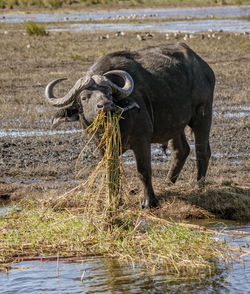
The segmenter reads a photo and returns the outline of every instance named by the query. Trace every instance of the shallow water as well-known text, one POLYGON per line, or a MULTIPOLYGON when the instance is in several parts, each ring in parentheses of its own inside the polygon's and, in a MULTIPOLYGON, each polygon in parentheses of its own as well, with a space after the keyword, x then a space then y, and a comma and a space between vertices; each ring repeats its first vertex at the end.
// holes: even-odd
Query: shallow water
POLYGON ((250 117, 250 106, 248 105, 245 105, 241 106, 233 106, 227 107, 221 106, 218 108, 217 106, 213 111, 213 116, 217 117, 218 118, 245 118, 250 117))
POLYGON ((250 31, 250 26, 248 21, 244 20, 194 20, 192 21, 176 21, 144 23, 131 23, 109 24, 105 23, 101 24, 82 24, 78 23, 74 24, 69 24, 51 25, 47 27, 47 31, 78 31, 85 30, 98 31, 100 30, 115 31, 119 30, 124 31, 151 31, 164 33, 165 32, 181 32, 194 33, 198 32, 211 30, 218 31, 222 30, 226 32, 236 32, 241 33, 250 31))
POLYGON ((51 136, 61 134, 68 134, 79 133, 83 131, 80 129, 60 130, 42 130, 38 129, 36 130, 32 130, 26 129, 28 130, 22 129, 0 129, 0 138, 14 138, 23 137, 42 136, 51 136))
POLYGON ((233 18, 249 16, 250 8, 249 4, 244 6, 232 6, 214 7, 192 8, 180 8, 158 9, 136 9, 134 10, 128 9, 113 11, 79 12, 67 13, 21 14, 0 14, 0 23, 19 23, 31 20, 31 21, 42 22, 58 22, 58 24, 49 25, 45 28, 49 31, 70 31, 93 30, 132 30, 143 31, 147 30, 161 32, 178 32, 178 31, 191 33, 210 30, 218 31, 221 30, 231 32, 246 32, 250 31, 250 26, 248 21, 233 18), (105 20, 114 20, 117 19, 152 19, 151 23, 141 23, 127 24, 129 23, 111 24, 104 23, 96 24, 81 24, 76 22, 79 22, 89 20, 96 20, 100 21, 105 20), (154 22, 154 19, 188 19, 183 21, 154 22), (199 18, 202 20, 187 20, 193 18, 199 18), (74 24, 67 23, 74 21, 74 24))
MULTIPOLYGON (((223 269, 219 266, 217 272, 213 276, 201 281, 184 281, 166 282, 166 276, 161 273, 157 273, 153 276, 148 272, 143 272, 137 264, 133 270, 131 266, 125 265, 119 265, 115 259, 106 259, 98 257, 81 259, 70 261, 65 259, 59 262, 59 270, 57 270, 57 261, 27 261, 12 265, 20 268, 10 270, 8 274, 0 273, 0 289, 1 293, 9 294, 16 293, 159 293, 244 293, 249 293, 250 275, 250 255, 242 257, 245 263, 233 262, 228 269, 223 269)), ((249 233, 249 235, 234 235, 233 238, 228 235, 222 236, 231 244, 237 247, 242 246, 249 247, 250 239, 250 224, 244 225, 234 224, 230 223, 226 230, 241 230, 249 233)), ((216 228, 222 230, 221 225, 216 228)))
POLYGON ((228 118, 240 118, 249 117, 249 112, 246 112, 242 111, 240 112, 233 112, 235 113, 230 112, 226 112, 221 116, 228 118))
MULTIPOLYGON (((161 144, 151 144, 151 158, 154 165, 160 164, 163 162, 170 161, 171 159, 171 153, 169 149, 166 150, 167 155, 164 153, 161 147, 161 144)), ((127 150, 122 156, 122 160, 123 164, 127 165, 136 164, 136 161, 133 153, 131 150, 127 150)), ((232 163, 233 163, 237 165, 241 164, 244 159, 246 155, 242 153, 239 152, 235 154, 231 153, 229 158, 227 159, 232 163)), ((228 154, 224 154, 220 152, 217 150, 213 150, 212 156, 210 157, 219 159, 220 158, 228 157, 228 154)), ((188 160, 190 160, 197 161, 193 151, 193 154, 194 155, 189 155, 188 160)), ((195 150, 195 148, 194 144, 189 142, 189 144, 191 151, 195 150)))
POLYGON ((30 21, 43 22, 70 21, 102 20, 111 19, 115 19, 123 17, 128 19, 133 18, 139 19, 144 18, 166 18, 175 19, 188 17, 195 18, 193 17, 204 18, 212 17, 221 18, 228 18, 243 17, 249 15, 250 7, 249 5, 243 5, 241 6, 230 6, 214 7, 180 8, 156 9, 125 9, 113 11, 106 11, 84 12, 60 13, 42 13, 34 14, 30 13, 14 14, 0 14, 0 20, 5 23, 17 23, 32 20, 30 21))

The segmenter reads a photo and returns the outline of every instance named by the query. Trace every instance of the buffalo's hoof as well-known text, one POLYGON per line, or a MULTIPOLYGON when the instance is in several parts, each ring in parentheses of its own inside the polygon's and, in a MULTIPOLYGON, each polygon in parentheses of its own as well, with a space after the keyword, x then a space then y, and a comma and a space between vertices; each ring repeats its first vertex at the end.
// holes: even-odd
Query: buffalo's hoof
POLYGON ((205 178, 203 177, 198 181, 197 182, 195 185, 195 187, 197 190, 201 190, 204 189, 205 185, 205 178))
POLYGON ((176 182, 174 182, 169 179, 167 179, 166 182, 166 186, 169 187, 173 186, 175 183, 176 182))
POLYGON ((159 204, 159 200, 158 202, 157 198, 153 197, 154 198, 146 199, 144 197, 142 204, 142 208, 145 209, 157 207, 159 204))

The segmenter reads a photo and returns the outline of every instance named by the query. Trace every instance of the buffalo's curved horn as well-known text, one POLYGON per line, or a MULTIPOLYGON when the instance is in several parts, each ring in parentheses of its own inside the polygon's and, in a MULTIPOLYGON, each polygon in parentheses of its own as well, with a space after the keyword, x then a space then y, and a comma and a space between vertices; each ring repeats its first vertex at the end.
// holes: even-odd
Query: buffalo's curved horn
POLYGON ((87 77, 81 78, 78 80, 72 88, 64 97, 60 98, 56 98, 53 93, 53 89, 56 84, 62 81, 68 79, 66 78, 62 78, 51 81, 46 87, 45 92, 45 96, 48 102, 55 107, 62 108, 67 106, 71 104, 82 89, 87 87, 91 85, 91 84, 95 82, 88 76, 87 77))
POLYGON ((121 77, 124 81, 124 85, 123 87, 119 87, 119 86, 108 79, 108 82, 112 89, 113 90, 118 94, 119 98, 123 98, 129 96, 132 92, 134 88, 134 83, 133 79, 129 73, 125 71, 121 70, 111 70, 113 71, 109 71, 103 74, 104 76, 113 75, 117 75, 121 77))

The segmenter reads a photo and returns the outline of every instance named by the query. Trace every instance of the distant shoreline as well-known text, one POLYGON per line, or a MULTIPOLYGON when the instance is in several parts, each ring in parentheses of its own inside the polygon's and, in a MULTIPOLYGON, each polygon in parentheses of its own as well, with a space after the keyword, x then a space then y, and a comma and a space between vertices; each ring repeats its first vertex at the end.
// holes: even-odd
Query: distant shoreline
POLYGON ((115 3, 114 0, 106 0, 104 5, 102 0, 97 0, 93 2, 98 3, 93 5, 92 0, 78 0, 77 3, 68 4, 66 0, 29 0, 25 1, 25 6, 22 1, 18 0, 15 1, 11 0, 0 0, 0 14, 7 13, 19 13, 50 12, 56 12, 88 11, 105 10, 134 9, 141 8, 163 8, 186 7, 197 7, 216 6, 235 5, 239 6, 244 5, 250 5, 250 0, 189 0, 175 0, 177 1, 169 0, 145 0, 141 1, 137 0, 129 0, 121 2, 115 3))

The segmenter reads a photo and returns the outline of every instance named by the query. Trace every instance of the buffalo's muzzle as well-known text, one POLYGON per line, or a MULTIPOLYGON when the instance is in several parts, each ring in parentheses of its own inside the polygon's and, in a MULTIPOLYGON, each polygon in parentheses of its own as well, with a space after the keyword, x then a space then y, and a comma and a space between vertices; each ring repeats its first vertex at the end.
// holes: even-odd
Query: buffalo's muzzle
POLYGON ((111 101, 108 102, 102 105, 97 105, 97 107, 101 110, 106 111, 104 112, 110 111, 114 111, 115 109, 115 104, 111 101))

